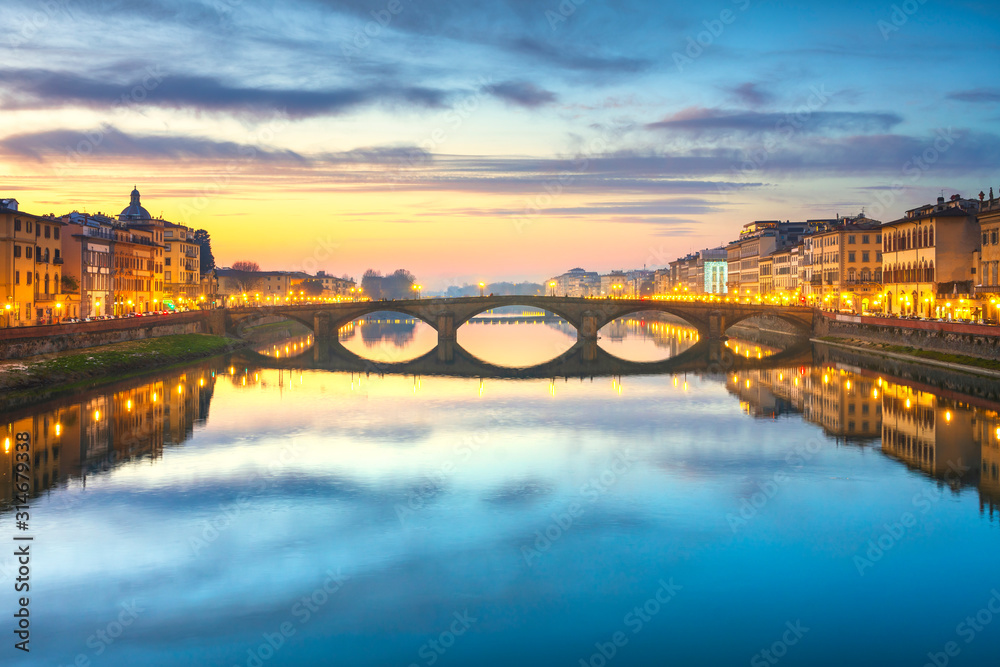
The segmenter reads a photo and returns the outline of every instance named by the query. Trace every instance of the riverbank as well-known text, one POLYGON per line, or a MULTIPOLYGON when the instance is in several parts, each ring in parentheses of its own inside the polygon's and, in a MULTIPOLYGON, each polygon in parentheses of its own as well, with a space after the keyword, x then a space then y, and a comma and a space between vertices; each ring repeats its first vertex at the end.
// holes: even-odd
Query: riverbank
POLYGON ((862 351, 884 357, 955 370, 963 372, 1000 378, 1000 361, 995 360, 898 345, 894 345, 830 336, 818 338, 811 338, 812 342, 862 351))
POLYGON ((0 365, 0 411, 148 373, 180 364, 229 352, 245 345, 244 341, 206 334, 182 334, 94 347, 79 351, 28 358, 0 365))

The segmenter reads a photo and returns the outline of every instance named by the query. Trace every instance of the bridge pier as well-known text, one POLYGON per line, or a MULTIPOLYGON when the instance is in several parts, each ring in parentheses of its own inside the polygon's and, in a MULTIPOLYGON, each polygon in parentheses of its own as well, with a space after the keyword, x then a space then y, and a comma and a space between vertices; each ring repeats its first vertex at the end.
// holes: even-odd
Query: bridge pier
POLYGON ((455 313, 448 312, 437 315, 437 323, 438 341, 439 347, 446 342, 454 342, 456 338, 455 313))
POLYGON ((711 342, 715 342, 720 341, 724 333, 727 328, 725 315, 717 311, 708 312, 707 340, 711 342))
POLYGON ((314 327, 313 325, 314 336, 316 340, 327 340, 336 334, 332 326, 332 316, 328 313, 322 312, 314 315, 314 327))
POLYGON ((444 363, 450 363, 454 361, 455 355, 455 343, 454 339, 439 339, 439 341, 436 349, 437 353, 437 361, 444 363))
POLYGON ((581 320, 577 329, 578 337, 579 341, 596 341, 598 337, 599 325, 599 319, 597 315, 586 311, 582 316, 581 320))

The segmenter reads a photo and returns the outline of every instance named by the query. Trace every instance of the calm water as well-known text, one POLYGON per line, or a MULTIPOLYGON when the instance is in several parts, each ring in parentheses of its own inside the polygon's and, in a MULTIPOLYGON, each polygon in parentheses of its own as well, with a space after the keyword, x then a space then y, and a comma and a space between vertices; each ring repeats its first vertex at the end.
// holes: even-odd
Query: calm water
MULTIPOLYGON (((1000 646, 1000 586, 999 405, 910 383, 876 371, 831 364, 674 375, 525 380, 339 373, 312 369, 312 339, 302 338, 261 347, 271 358, 240 354, 3 416, 8 435, 27 430, 34 438, 33 467, 30 660, 11 648, 15 594, 4 585, 5 664, 184 665, 747 665, 927 665, 997 665, 1000 646)), ((574 344, 573 331, 555 322, 482 323, 460 328, 459 345, 491 362, 524 365, 548 361, 574 344)), ((681 354, 694 343, 694 331, 639 318, 606 326, 600 345, 620 357, 645 361, 681 354)), ((436 340, 420 323, 358 322, 341 333, 344 348, 372 359, 411 359, 433 351, 436 340)), ((4 451, 0 539, 14 532, 11 451, 4 451)), ((5 544, 0 566, 9 582, 16 566, 5 544)), ((744 359, 774 351, 743 343, 744 359)))

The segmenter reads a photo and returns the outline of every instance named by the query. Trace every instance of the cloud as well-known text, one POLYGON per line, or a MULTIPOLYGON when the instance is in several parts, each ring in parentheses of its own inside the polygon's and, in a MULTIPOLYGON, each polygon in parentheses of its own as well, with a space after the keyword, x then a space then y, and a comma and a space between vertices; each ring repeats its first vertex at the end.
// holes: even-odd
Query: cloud
POLYGON ((557 97, 553 92, 546 90, 528 82, 520 81, 508 81, 483 88, 488 92, 496 97, 514 105, 529 108, 535 108, 556 102, 557 97))
POLYGON ((714 108, 690 107, 660 121, 648 124, 646 129, 657 130, 671 130, 689 133, 715 132, 720 133, 759 134, 781 131, 785 128, 793 128, 798 132, 808 134, 839 133, 874 133, 885 132, 903 121, 896 113, 817 111, 807 112, 765 113, 714 108))
POLYGON ((981 103, 992 104, 1000 102, 1000 88, 991 88, 981 87, 962 91, 958 91, 948 94, 946 98, 970 103, 981 103))
POLYGON ((13 135, 0 140, 0 154, 44 161, 59 157, 73 156, 74 162, 88 157, 101 158, 162 160, 181 160, 196 159, 205 161, 256 160, 273 165, 280 163, 292 166, 374 165, 425 164, 432 160, 432 156, 422 148, 411 146, 388 146, 359 148, 344 152, 304 155, 290 150, 214 140, 203 137, 187 135, 149 135, 125 133, 112 126, 105 125, 101 128, 83 131, 64 129, 13 135))
POLYGON ((731 96, 737 101, 747 106, 754 107, 762 106, 773 100, 773 95, 761 89, 758 83, 746 82, 730 90, 731 96))
POLYGON ((366 105, 379 103, 430 108, 440 108, 445 106, 450 93, 437 89, 401 85, 388 81, 365 86, 313 90, 301 88, 268 88, 231 85, 217 78, 204 76, 163 74, 158 68, 151 67, 122 81, 100 80, 72 73, 35 69, 0 69, 0 85, 4 91, 0 96, 0 104, 6 109, 30 109, 78 106, 95 108, 136 107, 148 106, 205 111, 239 113, 254 116, 286 115, 295 118, 338 114, 366 105))
POLYGON ((583 53, 564 46, 559 47, 545 42, 528 37, 524 37, 507 41, 505 46, 511 51, 567 69, 597 72, 638 72, 646 69, 652 65, 651 61, 643 59, 624 57, 612 57, 583 53))

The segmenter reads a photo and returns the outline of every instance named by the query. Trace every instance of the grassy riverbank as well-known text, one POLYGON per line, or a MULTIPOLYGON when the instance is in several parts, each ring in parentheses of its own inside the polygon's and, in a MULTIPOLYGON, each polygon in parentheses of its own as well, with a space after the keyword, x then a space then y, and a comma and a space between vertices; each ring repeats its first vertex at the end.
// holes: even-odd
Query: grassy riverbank
POLYGON ((996 371, 1000 371, 1000 361, 969 356, 922 349, 905 346, 875 343, 854 339, 827 336, 819 339, 826 342, 838 343, 866 350, 887 352, 915 357, 914 361, 925 359, 950 364, 954 364, 996 371))
POLYGON ((205 358, 228 352, 245 344, 240 341, 218 336, 199 334, 183 334, 143 340, 125 342, 73 351, 54 356, 50 355, 29 358, 0 365, 0 409, 6 409, 120 380, 194 360, 205 358))

